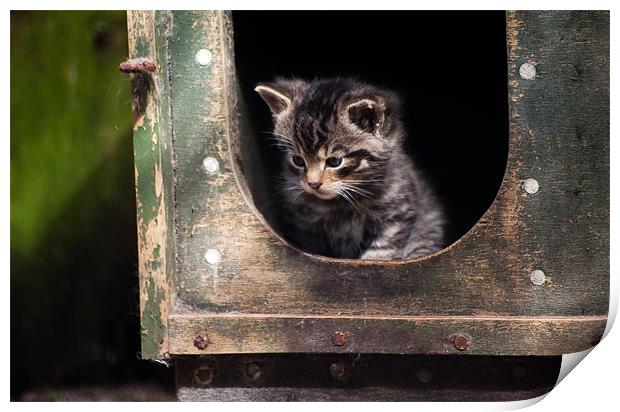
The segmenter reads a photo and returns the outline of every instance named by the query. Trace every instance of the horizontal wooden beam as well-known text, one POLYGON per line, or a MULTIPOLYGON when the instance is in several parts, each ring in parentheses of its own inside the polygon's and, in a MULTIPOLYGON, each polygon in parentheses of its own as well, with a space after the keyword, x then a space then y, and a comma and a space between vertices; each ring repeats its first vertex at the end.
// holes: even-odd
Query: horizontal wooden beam
POLYGON ((515 357, 435 355, 335 354, 249 354, 243 355, 174 356, 178 399, 182 401, 471 401, 510 401, 534 398, 549 392, 556 383, 562 362, 561 357, 535 357, 531 356, 515 357))
POLYGON ((561 317, 492 317, 488 316, 384 317, 263 315, 231 314, 173 314, 170 319, 170 353, 174 355, 253 353, 375 353, 420 354, 528 355, 548 356, 578 352, 591 348, 600 340, 607 322, 607 316, 561 317))

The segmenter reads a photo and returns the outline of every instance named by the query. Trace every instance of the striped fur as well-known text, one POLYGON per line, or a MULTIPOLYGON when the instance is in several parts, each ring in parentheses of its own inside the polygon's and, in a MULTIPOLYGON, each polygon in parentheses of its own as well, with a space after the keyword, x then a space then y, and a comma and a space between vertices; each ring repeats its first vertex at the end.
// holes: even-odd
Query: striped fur
POLYGON ((443 248, 444 222, 442 208, 410 158, 403 150, 404 131, 400 119, 400 106, 398 97, 394 93, 348 78, 307 81, 296 79, 279 79, 272 83, 257 85, 256 90, 269 106, 274 118, 274 144, 283 151, 283 166, 281 196, 283 226, 288 238, 302 249, 321 255, 344 258, 379 259, 408 259, 431 254, 443 248))

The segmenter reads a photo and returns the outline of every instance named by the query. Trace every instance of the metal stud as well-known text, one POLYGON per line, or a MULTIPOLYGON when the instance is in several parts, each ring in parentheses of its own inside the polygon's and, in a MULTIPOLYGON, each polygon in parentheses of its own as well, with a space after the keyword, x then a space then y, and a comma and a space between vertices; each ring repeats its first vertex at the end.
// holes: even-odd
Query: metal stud
POLYGON ((205 259, 209 265, 216 266, 220 263, 221 259, 221 255, 220 254, 217 250, 213 249, 208 249, 205 253, 205 259))
POLYGON ((195 369, 193 374, 194 380, 197 384, 204 386, 210 385, 213 380, 213 369, 209 366, 205 365, 199 367, 195 369))
POLYGON ((211 157, 207 157, 203 160, 202 164, 203 168, 207 174, 212 175, 216 174, 219 170, 219 163, 216 158, 211 157))
POLYGON ((262 377, 263 373, 263 369, 260 364, 253 362, 252 362, 245 365, 244 372, 245 377, 250 381, 254 382, 259 380, 262 377))
POLYGON ((213 55, 212 54, 209 50, 205 49, 201 49, 196 52, 195 56, 195 60, 198 64, 202 66, 206 66, 210 64, 211 63, 213 59, 213 55))
POLYGON ((427 383, 431 382, 432 378, 432 373, 429 369, 422 368, 417 371, 416 376, 419 382, 423 383, 427 383))
POLYGON ((533 64, 529 63, 524 63, 520 66, 519 70, 519 74, 523 79, 530 80, 534 79, 536 76, 536 68, 533 64))
POLYGON ((536 179, 528 178, 530 179, 526 179, 522 186, 525 191, 529 194, 534 194, 538 192, 539 188, 539 184, 536 179))
POLYGON ((530 278, 531 282, 535 285, 540 286, 544 284, 546 280, 546 277, 543 271, 539 270, 535 270, 530 273, 530 278))
POLYGON ((340 381, 346 381, 348 378, 350 372, 348 366, 344 362, 340 361, 336 361, 329 365, 329 370, 330 374, 335 380, 340 381))

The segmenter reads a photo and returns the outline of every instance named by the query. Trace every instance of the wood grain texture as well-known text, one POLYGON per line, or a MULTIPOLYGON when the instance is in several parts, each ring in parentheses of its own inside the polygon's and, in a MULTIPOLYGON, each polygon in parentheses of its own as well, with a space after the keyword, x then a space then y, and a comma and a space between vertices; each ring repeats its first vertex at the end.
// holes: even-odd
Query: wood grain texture
POLYGON ((549 356, 582 351, 598 343, 604 331, 607 320, 605 316, 591 317, 460 317, 456 316, 436 317, 383 317, 289 316, 228 314, 230 315, 194 316, 171 315, 170 321, 171 353, 186 355, 248 353, 300 353, 309 352, 332 353, 392 353, 409 354, 540 355, 549 356), (210 343, 206 348, 198 349, 193 342, 198 335, 207 336, 210 343), (464 336, 467 340, 467 348, 458 350, 453 340, 456 335, 464 336), (346 335, 345 343, 339 346, 334 344, 334 336, 336 332, 346 335))
POLYGON ((607 31, 597 14, 559 13, 509 14, 511 123, 510 152, 505 178, 495 203, 469 233, 439 254, 419 261, 382 263, 345 260, 329 260, 300 253, 271 232, 249 201, 243 159, 238 154, 248 150, 234 125, 237 113, 229 98, 237 93, 223 67, 232 59, 225 15, 175 13, 175 40, 172 44, 173 100, 178 146, 178 242, 181 267, 179 273, 181 301, 190 307, 209 312, 366 315, 387 316, 454 315, 559 316, 605 315, 608 304, 608 132, 606 127, 607 31), (541 75, 534 81, 520 80, 517 66, 535 54, 541 75), (192 53, 200 46, 209 47, 215 56, 213 64, 206 69, 193 63, 192 53), (220 174, 205 177, 199 165, 205 155, 215 155, 220 162, 220 174), (542 187, 536 195, 529 195, 522 189, 523 180, 537 177, 542 187), (206 249, 217 249, 223 257, 220 264, 212 267, 203 259, 206 249), (548 281, 542 286, 531 285, 528 274, 537 268, 544 271, 548 281), (582 64, 582 77, 574 78, 574 64, 582 64))
MULTIPOLYGON (((335 351, 324 344, 324 334, 334 326, 357 330, 356 350, 446 353, 445 334, 464 325, 476 338, 470 352, 502 354, 510 353, 555 354, 588 349, 594 332, 602 332, 609 301, 609 17, 607 12, 510 12, 507 16, 508 63, 510 107, 510 150, 505 176, 494 204, 464 237, 436 255, 415 261, 381 262, 327 259, 299 252, 273 233, 256 209, 247 183, 256 179, 247 163, 252 161, 253 139, 264 137, 245 122, 236 83, 230 13, 217 11, 174 12, 156 25, 156 37, 168 39, 168 50, 171 133, 174 138, 174 227, 159 232, 163 238, 175 234, 177 292, 166 289, 165 294, 178 296, 170 320, 171 353, 197 353, 191 347, 196 329, 208 329, 220 342, 208 350, 220 353, 239 351, 335 351), (531 81, 519 77, 519 67, 525 62, 535 65, 538 74, 531 81), (195 61, 195 53, 203 48, 210 50, 214 61, 204 67, 195 61), (219 162, 219 173, 207 175, 201 163, 208 155, 219 162), (521 184, 530 177, 541 183, 539 193, 527 194, 521 184), (534 269, 543 270, 547 279, 542 286, 533 285, 529 276, 534 269), (376 329, 387 335, 397 330, 401 340, 380 343, 376 329), (204 256, 210 248, 220 253, 221 262, 209 265, 204 256), (309 326, 298 329, 300 318, 309 326)), ((172 219, 168 208, 159 223, 172 219)), ((141 263, 141 272, 152 270, 141 263)), ((173 153, 168 146, 161 155, 173 153)))
POLYGON ((167 40, 163 32, 167 23, 167 14, 144 11, 129 11, 128 16, 129 58, 148 58, 157 64, 157 70, 151 75, 136 73, 131 75, 133 102, 134 148, 140 284, 140 300, 142 359, 168 358, 168 333, 167 329, 168 315, 174 297, 174 251, 173 162, 173 152, 169 113, 167 57, 167 40))

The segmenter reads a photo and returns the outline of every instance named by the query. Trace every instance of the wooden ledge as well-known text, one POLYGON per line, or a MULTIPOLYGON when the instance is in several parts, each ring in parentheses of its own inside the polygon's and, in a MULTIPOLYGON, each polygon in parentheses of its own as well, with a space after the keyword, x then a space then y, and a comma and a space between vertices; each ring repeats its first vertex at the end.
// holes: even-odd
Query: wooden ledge
POLYGON ((368 353, 506 355, 514 356, 525 355, 550 356, 578 352, 588 349, 597 344, 604 332, 607 320, 606 316, 565 317, 471 316, 424 316, 402 317, 266 315, 256 314, 175 314, 170 317, 169 329, 170 355, 181 355, 264 353, 368 353))

